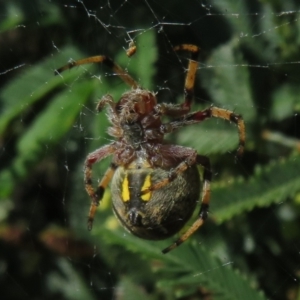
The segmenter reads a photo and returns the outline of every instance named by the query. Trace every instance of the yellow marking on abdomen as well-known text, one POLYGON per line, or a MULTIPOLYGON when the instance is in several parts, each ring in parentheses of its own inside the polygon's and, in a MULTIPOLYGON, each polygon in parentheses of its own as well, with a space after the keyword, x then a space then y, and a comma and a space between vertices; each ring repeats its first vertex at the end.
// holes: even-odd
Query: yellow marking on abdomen
MULTIPOLYGON (((150 188, 151 186, 151 176, 152 175, 148 174, 145 179, 144 183, 141 189, 141 192, 150 188)), ((141 199, 144 201, 149 201, 151 199, 151 195, 152 195, 151 191, 150 191, 146 193, 141 195, 141 199)))
POLYGON ((129 187, 129 183, 128 179, 127 174, 126 174, 122 183, 122 191, 121 195, 123 203, 124 202, 128 202, 130 199, 129 187))

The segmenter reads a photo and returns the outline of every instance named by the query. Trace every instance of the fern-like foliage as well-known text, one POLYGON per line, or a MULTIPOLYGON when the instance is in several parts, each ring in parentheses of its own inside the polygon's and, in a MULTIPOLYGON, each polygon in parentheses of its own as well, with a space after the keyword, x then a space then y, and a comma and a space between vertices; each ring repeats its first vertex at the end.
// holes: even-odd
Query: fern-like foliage
POLYGON ((235 262, 228 260, 222 261, 209 251, 204 245, 188 244, 162 257, 160 249, 167 243, 163 242, 153 244, 124 233, 122 230, 108 230, 101 226, 101 230, 94 232, 95 235, 101 234, 104 240, 108 243, 120 246, 125 249, 143 257, 148 260, 161 261, 157 265, 153 262, 153 269, 156 275, 156 285, 161 289, 166 291, 170 289, 174 290, 177 297, 182 297, 183 295, 192 294, 201 286, 211 292, 214 299, 266 299, 264 295, 256 290, 257 285, 253 278, 248 278, 233 268, 235 262))
POLYGON ((294 197, 300 190, 300 175, 299 171, 300 165, 300 158, 299 155, 286 159, 274 161, 266 166, 257 166, 256 170, 252 177, 246 180, 232 180, 233 182, 224 181, 216 184, 213 186, 211 210, 213 217, 219 222, 223 222, 230 219, 236 215, 250 211, 257 207, 262 207, 271 205, 273 203, 282 203, 294 197))
MULTIPOLYGON (((299 298, 299 246, 300 138, 299 63, 300 59, 299 8, 297 1, 234 1, 230 0, 203 2, 164 1, 163 6, 154 1, 105 1, 101 4, 84 0, 62 5, 60 1, 37 1, 27 6, 21 1, 7 1, 0 5, 3 19, 0 23, 1 48, 0 133, 0 235, 1 251, 0 286, 2 299, 111 299, 180 300, 203 299, 251 299, 295 300, 299 298), (110 192, 108 188, 98 210, 92 232, 86 230, 86 218, 90 203, 84 189, 82 167, 87 154, 112 141, 106 132, 108 123, 105 113, 97 113, 93 108, 104 94, 111 94, 115 101, 130 88, 105 65, 82 65, 54 77, 54 70, 70 61, 98 54, 108 55, 133 76, 142 87, 156 93, 159 102, 181 103, 184 98, 183 86, 189 55, 183 52, 174 53, 173 46, 183 43, 193 43, 201 46, 192 111, 214 105, 242 115, 246 128, 245 157, 236 159, 235 154, 238 143, 238 134, 235 125, 219 119, 210 119, 166 136, 167 142, 193 148, 210 159, 213 172, 209 218, 198 232, 179 247, 164 256, 161 251, 178 237, 159 242, 145 241, 133 236, 120 227, 110 208, 110 192), (137 53, 128 59, 125 51, 130 37, 137 45, 137 53), (46 231, 54 225, 60 229, 46 231)), ((93 168, 93 181, 96 186, 110 162, 108 158, 93 168)), ((187 227, 198 217, 197 209, 187 227)))

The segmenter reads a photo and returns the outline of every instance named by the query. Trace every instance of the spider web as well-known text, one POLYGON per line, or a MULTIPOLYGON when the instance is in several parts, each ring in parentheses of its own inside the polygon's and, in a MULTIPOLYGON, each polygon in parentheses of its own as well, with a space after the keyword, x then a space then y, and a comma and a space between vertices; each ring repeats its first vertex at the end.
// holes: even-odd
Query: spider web
MULTIPOLYGON (((210 299, 299 299, 299 202, 300 180, 299 79, 300 7, 297 1, 218 1, 125 1, 86 1, 35 1, 26 6, 20 1, 11 1, 1 4, 1 54, 0 128, 1 132, 0 205, 1 231, 0 282, 3 299, 50 299, 58 297, 65 299, 210 299), (167 137, 170 142, 193 148, 210 158, 213 168, 212 198, 209 219, 197 234, 177 249, 164 256, 159 252, 174 240, 156 242, 140 240, 121 229, 111 210, 109 189, 105 195, 96 217, 93 230, 88 232, 85 224, 90 202, 84 190, 82 168, 86 154, 112 141, 106 132, 108 123, 105 114, 97 114, 94 109, 96 103, 105 94, 110 93, 116 101, 129 88, 113 72, 102 65, 84 65, 54 77, 54 70, 70 61, 101 54, 109 55, 136 79, 142 87, 155 92, 159 102, 182 103, 188 53, 174 53, 173 47, 183 43, 195 44, 201 47, 193 110, 199 110, 214 105, 242 115, 246 124, 246 152, 244 158, 236 160, 235 154, 238 138, 236 126, 220 119, 211 119, 201 124, 189 127, 167 137), (132 58, 125 55, 132 41, 138 48, 132 58)), ((97 183, 109 165, 109 159, 94 167, 93 180, 97 183)))

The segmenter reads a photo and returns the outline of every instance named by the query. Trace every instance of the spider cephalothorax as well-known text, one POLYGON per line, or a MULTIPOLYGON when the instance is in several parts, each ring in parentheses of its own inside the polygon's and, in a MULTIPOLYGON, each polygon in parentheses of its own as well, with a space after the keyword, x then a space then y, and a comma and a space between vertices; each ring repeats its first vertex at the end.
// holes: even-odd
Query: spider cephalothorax
POLYGON ((195 124, 212 117, 220 118, 236 123, 239 131, 239 142, 238 155, 243 154, 245 139, 245 129, 244 122, 240 116, 230 111, 212 106, 200 111, 190 112, 193 94, 196 73, 198 64, 197 59, 199 48, 193 45, 183 44, 174 48, 175 51, 187 51, 191 53, 191 57, 189 61, 184 90, 185 97, 183 104, 174 104, 158 103, 155 94, 147 90, 141 88, 133 78, 107 56, 96 56, 72 62, 55 71, 57 74, 72 67, 88 63, 102 63, 108 66, 128 84, 132 89, 122 95, 118 102, 114 102, 113 98, 109 95, 104 96, 97 105, 97 110, 101 111, 107 105, 107 116, 111 124, 107 132, 116 139, 113 142, 98 149, 88 155, 85 164, 84 178, 86 190, 92 200, 88 220, 88 229, 92 228, 95 212, 103 196, 105 189, 111 180, 111 187, 113 210, 122 225, 132 233, 141 238, 155 240, 164 239, 173 235, 179 231, 191 216, 195 208, 202 189, 202 198, 198 218, 186 232, 170 246, 162 251, 166 253, 182 243, 202 225, 207 217, 210 198, 211 169, 209 159, 205 156, 199 155, 194 149, 166 143, 163 136, 184 126, 195 124), (112 156, 112 162, 96 189, 92 186, 92 165, 108 156, 112 156), (202 185, 197 165, 204 166, 202 185), (163 122, 164 115, 172 119, 168 122, 163 122))

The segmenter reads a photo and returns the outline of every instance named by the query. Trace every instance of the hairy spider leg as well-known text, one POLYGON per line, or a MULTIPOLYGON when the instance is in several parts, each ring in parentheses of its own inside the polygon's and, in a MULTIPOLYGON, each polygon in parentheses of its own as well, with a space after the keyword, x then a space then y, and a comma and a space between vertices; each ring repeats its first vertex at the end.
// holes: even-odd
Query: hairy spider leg
POLYGON ((70 62, 60 68, 55 70, 53 74, 58 75, 62 72, 68 69, 70 69, 76 66, 93 63, 102 63, 113 70, 124 82, 133 88, 136 89, 139 87, 138 83, 126 72, 117 64, 110 58, 108 56, 102 55, 98 55, 100 56, 95 56, 82 59, 75 61, 70 62))
POLYGON ((93 152, 89 154, 85 162, 84 171, 84 178, 85 188, 88 194, 92 201, 91 202, 88 218, 88 230, 92 229, 93 222, 97 207, 99 206, 99 204, 103 197, 105 189, 108 185, 117 167, 113 162, 105 173, 98 185, 96 192, 93 187, 92 182, 92 165, 95 163, 100 161, 106 157, 113 154, 115 150, 112 144, 101 147, 93 152))
POLYGON ((187 114, 178 119, 162 125, 160 130, 164 134, 170 133, 184 126, 186 126, 199 123, 203 121, 212 117, 219 118, 235 123, 238 127, 239 143, 237 154, 239 157, 243 155, 245 144, 245 126, 244 121, 240 115, 236 114, 231 111, 216 107, 212 106, 208 108, 201 111, 198 111, 187 114))
POLYGON ((181 236, 172 244, 168 247, 162 250, 162 253, 165 254, 177 247, 185 241, 196 231, 203 225, 208 216, 208 211, 210 200, 210 196, 211 192, 210 187, 212 175, 210 162, 207 156, 197 155, 196 159, 196 163, 204 167, 203 178, 202 197, 200 209, 198 218, 186 232, 181 236))
POLYGON ((116 104, 113 99, 111 95, 107 94, 103 96, 97 104, 96 107, 96 111, 101 112, 106 105, 108 105, 113 113, 116 115, 117 113, 115 109, 116 104))
POLYGON ((181 45, 176 46, 172 49, 175 51, 187 51, 191 53, 191 57, 189 60, 189 62, 186 76, 184 88, 184 102, 181 106, 186 112, 190 111, 190 110, 194 95, 194 89, 196 74, 198 66, 198 62, 197 60, 199 55, 200 49, 200 48, 194 45, 188 44, 183 44, 181 45))
MULTIPOLYGON (((179 146, 169 145, 174 148, 172 150, 174 154, 176 150, 180 148, 185 149, 187 154, 182 154, 182 160, 176 167, 171 169, 168 174, 168 177, 159 181, 159 182, 142 191, 141 191, 140 195, 143 195, 153 191, 161 188, 165 186, 171 182, 181 174, 185 171, 190 167, 196 163, 196 159, 197 155, 196 151, 192 150, 192 153, 190 148, 187 148, 179 146)), ((179 154, 175 155, 180 158, 180 154, 178 155, 179 154)))
POLYGON ((198 64, 197 60, 200 50, 200 48, 194 45, 187 44, 183 44, 177 46, 172 49, 175 51, 187 51, 191 53, 191 57, 188 65, 184 88, 184 96, 185 94, 184 102, 180 104, 171 104, 165 103, 157 104, 155 108, 155 112, 160 115, 165 115, 173 117, 177 117, 182 116, 190 111, 191 106, 194 95, 194 88, 196 75, 198 64))

